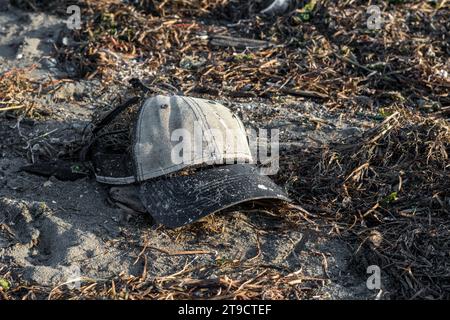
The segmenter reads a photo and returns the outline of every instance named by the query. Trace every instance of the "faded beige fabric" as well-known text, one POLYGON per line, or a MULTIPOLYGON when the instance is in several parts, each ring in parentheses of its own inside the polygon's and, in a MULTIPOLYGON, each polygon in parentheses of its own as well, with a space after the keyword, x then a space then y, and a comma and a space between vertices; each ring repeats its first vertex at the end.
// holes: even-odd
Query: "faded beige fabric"
POLYGON ((244 127, 239 119, 226 107, 216 102, 203 99, 181 96, 164 96, 158 95, 145 101, 139 113, 134 134, 134 142, 132 148, 135 177, 120 178, 96 176, 99 182, 114 184, 124 184, 143 181, 177 171, 193 165, 204 164, 227 163, 225 164, 252 162, 252 157, 244 127))

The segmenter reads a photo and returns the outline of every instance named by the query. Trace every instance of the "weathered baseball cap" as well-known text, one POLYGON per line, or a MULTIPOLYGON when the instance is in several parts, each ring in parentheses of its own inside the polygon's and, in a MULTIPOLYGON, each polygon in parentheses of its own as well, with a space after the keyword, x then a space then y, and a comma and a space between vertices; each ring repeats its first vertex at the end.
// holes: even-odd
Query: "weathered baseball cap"
POLYGON ((275 199, 290 201, 285 192, 268 177, 261 174, 255 166, 244 126, 239 118, 223 105, 214 101, 184 96, 159 96, 129 102, 105 116, 99 121, 102 125, 96 129, 87 149, 95 171, 96 178, 99 182, 113 185, 138 184, 141 200, 156 221, 169 227, 178 227, 192 222, 204 216, 243 202, 260 199, 275 199), (116 117, 120 112, 122 117, 116 117))

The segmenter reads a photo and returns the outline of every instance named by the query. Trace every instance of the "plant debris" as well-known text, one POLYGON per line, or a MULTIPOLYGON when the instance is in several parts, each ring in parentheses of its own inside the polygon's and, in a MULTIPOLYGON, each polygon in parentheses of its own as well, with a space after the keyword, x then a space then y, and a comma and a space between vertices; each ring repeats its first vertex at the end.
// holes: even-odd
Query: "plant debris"
POLYGON ((432 120, 409 114, 396 112, 387 118, 378 126, 366 132, 362 138, 287 157, 283 162, 297 169, 300 177, 291 182, 291 189, 297 196, 299 203, 314 215, 325 217, 337 232, 357 244, 357 253, 366 257, 371 263, 376 264, 398 281, 396 287, 390 288, 395 298, 449 299, 450 241, 450 161, 450 127, 448 122, 432 120))

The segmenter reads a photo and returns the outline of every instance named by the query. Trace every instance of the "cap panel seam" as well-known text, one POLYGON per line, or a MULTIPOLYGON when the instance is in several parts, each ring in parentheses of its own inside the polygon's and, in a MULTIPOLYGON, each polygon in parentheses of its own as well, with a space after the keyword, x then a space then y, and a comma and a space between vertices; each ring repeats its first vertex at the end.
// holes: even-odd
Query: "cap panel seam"
POLYGON ((134 169, 135 180, 138 181, 139 179, 139 175, 143 175, 143 172, 142 167, 138 161, 138 157, 136 153, 137 146, 141 141, 141 131, 142 125, 141 127, 142 122, 143 116, 142 116, 145 111, 146 107, 150 100, 148 98, 143 104, 140 109, 137 121, 136 122, 134 130, 134 135, 136 138, 136 140, 132 146, 132 154, 134 166, 135 171, 134 169))
MULTIPOLYGON (((208 119, 208 118, 204 113, 202 109, 196 100, 190 98, 192 101, 196 106, 196 107, 203 118, 204 125, 208 128, 206 129, 210 131, 208 132, 212 132, 213 130, 210 125, 208 119)), ((220 154, 224 153, 220 150, 217 142, 213 134, 210 134, 211 138, 213 141, 215 149, 215 151, 220 153, 220 154)))

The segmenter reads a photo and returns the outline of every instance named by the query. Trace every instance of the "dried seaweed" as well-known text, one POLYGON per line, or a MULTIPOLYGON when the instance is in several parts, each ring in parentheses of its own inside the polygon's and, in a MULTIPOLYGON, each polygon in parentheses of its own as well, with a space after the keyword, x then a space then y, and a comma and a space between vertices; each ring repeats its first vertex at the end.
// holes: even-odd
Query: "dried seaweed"
POLYGON ((356 253, 365 256, 368 261, 378 265, 395 279, 390 288, 393 298, 422 298, 448 299, 450 291, 448 285, 450 265, 449 247, 450 243, 450 174, 449 170, 450 138, 450 127, 446 121, 436 121, 406 114, 394 113, 359 139, 295 155, 295 163, 290 155, 283 162, 297 168, 299 178, 294 181, 287 181, 300 202, 312 215, 324 217, 335 231, 351 240, 356 246, 356 253))

